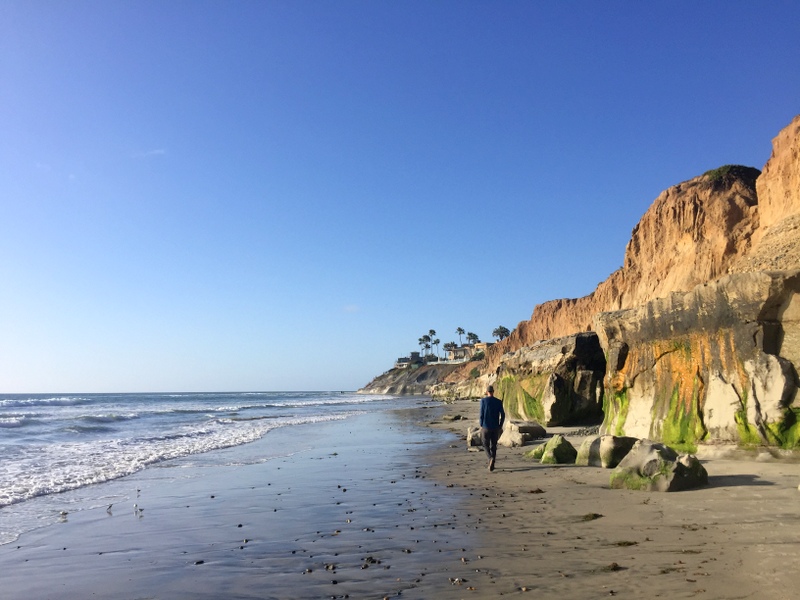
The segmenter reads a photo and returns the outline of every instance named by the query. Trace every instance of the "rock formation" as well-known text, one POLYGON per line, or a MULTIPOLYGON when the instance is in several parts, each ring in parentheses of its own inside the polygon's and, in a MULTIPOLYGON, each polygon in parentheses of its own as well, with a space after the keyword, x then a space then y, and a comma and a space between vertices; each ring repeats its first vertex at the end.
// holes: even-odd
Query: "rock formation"
POLYGON ((605 360, 596 333, 583 333, 577 335, 541 342, 504 356, 498 368, 495 386, 499 396, 503 399, 506 411, 513 417, 541 422, 546 426, 570 425, 598 421, 602 416, 602 382, 605 370, 605 360))
POLYGON ((394 368, 373 379, 370 383, 360 390, 359 393, 410 395, 429 395, 436 384, 455 370, 458 365, 438 364, 430 364, 419 366, 412 365, 405 368, 394 368))
POLYGON ((604 432, 656 439, 675 446, 694 450, 699 442, 727 442, 794 447, 798 442, 800 405, 796 404, 798 384, 795 365, 800 365, 800 271, 731 274, 686 293, 675 293, 628 310, 601 313, 595 316, 595 325, 608 361, 605 381, 604 432))
POLYGON ((760 171, 745 167, 733 167, 721 172, 710 172, 670 188, 659 195, 634 229, 625 251, 623 267, 614 272, 589 295, 578 299, 557 299, 536 306, 530 320, 521 322, 505 341, 488 348, 486 370, 495 370, 503 354, 545 340, 591 330, 593 316, 599 312, 629 308, 674 291, 687 291, 697 285, 726 274, 731 264, 750 248, 752 235, 758 225, 757 204, 755 182, 760 171), (674 252, 663 252, 664 247, 674 248, 674 252))
POLYGON ((791 270, 800 269, 800 115, 774 138, 772 154, 756 184, 758 202, 759 226, 753 236, 752 249, 734 261, 729 272, 751 272, 761 270, 791 270))
POLYGON ((528 321, 521 322, 509 337, 488 349, 485 360, 455 368, 440 385, 427 387, 436 396, 478 396, 493 381, 511 417, 536 420, 547 426, 569 424, 600 417, 599 402, 603 397, 603 433, 648 437, 693 450, 700 443, 728 442, 800 449, 800 400, 797 395, 800 360, 800 115, 774 138, 772 154, 763 170, 730 165, 713 170, 661 192, 637 224, 626 247, 623 265, 584 298, 555 300, 538 305, 528 321), (585 351, 594 330, 603 349, 585 351))
POLYGON ((762 228, 771 228, 789 215, 797 213, 800 208, 800 116, 798 116, 774 138, 772 144, 773 148, 771 156, 764 168, 762 175, 756 183, 761 224, 762 228))

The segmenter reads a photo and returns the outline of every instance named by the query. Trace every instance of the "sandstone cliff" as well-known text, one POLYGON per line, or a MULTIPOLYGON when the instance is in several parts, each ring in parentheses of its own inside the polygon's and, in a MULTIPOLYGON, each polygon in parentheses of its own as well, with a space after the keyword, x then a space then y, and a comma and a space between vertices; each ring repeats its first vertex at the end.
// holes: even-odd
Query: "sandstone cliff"
POLYGON ((454 371, 458 365, 434 364, 418 366, 412 366, 392 369, 375 378, 357 393, 408 395, 428 395, 432 393, 432 389, 436 384, 454 371))
POLYGON ((800 448, 800 165, 800 115, 773 140, 773 152, 762 172, 749 167, 725 166, 670 188, 658 196, 634 229, 625 251, 624 264, 585 298, 553 300, 536 307, 530 320, 520 323, 508 339, 490 348, 484 361, 455 369, 436 386, 432 376, 424 392, 442 396, 479 396, 493 381, 510 414, 556 425, 603 419, 605 433, 651 438, 693 451, 720 443, 796 450, 800 448))
POLYGON ((800 116, 796 116, 790 125, 783 129, 773 140, 773 148, 771 156, 764 168, 762 175, 757 182, 757 189, 762 226, 766 228, 774 226, 787 216, 797 213, 800 208, 800 116))
POLYGON ((536 421, 547 426, 555 426, 594 423, 602 419, 603 380, 606 370, 606 361, 597 336, 593 333, 582 333, 572 336, 544 341, 505 355, 499 368, 495 386, 498 396, 502 398, 507 413, 513 418, 536 421))
POLYGON ((796 366, 800 364, 800 271, 731 274, 686 293, 675 293, 628 310, 599 313, 594 319, 600 342, 607 357, 604 403, 604 433, 655 439, 694 451, 699 443, 728 443, 796 448, 800 440, 800 405, 796 366))
MULTIPOLYGON (((482 366, 483 373, 490 377, 496 373, 504 354, 544 340, 592 330, 594 316, 601 312, 631 308, 675 292, 688 292, 698 285, 730 273, 763 270, 791 270, 800 267, 800 122, 800 115, 773 140, 772 155, 761 173, 757 169, 737 166, 722 167, 670 188, 659 195, 633 230, 625 251, 623 267, 613 273, 590 294, 582 298, 553 300, 536 306, 530 320, 521 322, 507 339, 491 347, 482 366)), ((462 369, 451 374, 447 381, 456 384, 467 380, 467 373, 462 369)))

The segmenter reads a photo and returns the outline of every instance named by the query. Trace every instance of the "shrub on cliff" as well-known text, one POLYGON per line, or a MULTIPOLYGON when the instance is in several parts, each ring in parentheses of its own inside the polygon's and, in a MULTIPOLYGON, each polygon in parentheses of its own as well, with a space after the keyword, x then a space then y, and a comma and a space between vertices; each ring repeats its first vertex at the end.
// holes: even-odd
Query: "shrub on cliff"
POLYGON ((741 180, 747 184, 751 188, 755 189, 755 182, 761 171, 755 168, 739 165, 725 165, 716 169, 710 170, 703 174, 715 188, 728 188, 736 179, 741 180))

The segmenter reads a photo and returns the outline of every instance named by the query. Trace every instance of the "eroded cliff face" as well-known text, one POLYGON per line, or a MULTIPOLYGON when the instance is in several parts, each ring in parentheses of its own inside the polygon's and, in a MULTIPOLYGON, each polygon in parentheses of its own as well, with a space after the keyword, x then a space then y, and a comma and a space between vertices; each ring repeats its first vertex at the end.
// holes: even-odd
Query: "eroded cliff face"
POLYGON ((787 216, 796 213, 800 204, 800 114, 772 140, 772 155, 764 168, 763 172, 756 185, 759 202, 759 209, 762 227, 769 228, 775 225, 787 216))
POLYGON ((416 395, 430 395, 436 384, 453 372, 457 365, 435 364, 429 364, 420 366, 410 366, 402 369, 394 368, 376 377, 362 389, 358 390, 358 393, 371 394, 416 395))
POLYGON ((530 320, 521 322, 507 339, 491 348, 487 354, 486 371, 495 371, 503 353, 531 345, 537 341, 593 330, 592 318, 599 312, 629 308, 676 291, 687 291, 699 284, 726 274, 731 264, 750 248, 752 235, 758 226, 758 215, 755 182, 759 172, 755 169, 736 167, 717 177, 706 174, 668 189, 659 196, 634 229, 625 251, 623 267, 613 273, 589 295, 578 299, 557 299, 536 306, 530 320))
MULTIPOLYGON (((594 316, 601 312, 628 309, 675 292, 686 292, 701 284, 731 273, 767 270, 790 270, 800 268, 800 115, 773 140, 773 152, 763 171, 746 167, 723 167, 672 187, 660 194, 633 230, 625 251, 623 267, 613 273, 590 294, 582 298, 553 300, 536 306, 530 320, 521 322, 506 340, 491 347, 481 368, 483 374, 490 378, 496 373, 503 355, 544 340, 592 330, 594 316)), ((447 379, 453 383, 463 382, 469 376, 465 369, 459 369, 447 379)))
POLYGON ((730 268, 730 272, 750 272, 766 270, 800 269, 800 115, 773 140, 772 154, 756 184, 760 225, 753 235, 752 249, 736 260, 730 268))
POLYGON ((605 373, 606 363, 597 335, 593 333, 582 333, 577 335, 540 342, 504 356, 499 367, 495 385, 498 396, 502 398, 507 413, 513 418, 536 421, 545 426, 557 426, 595 423, 602 419, 603 378, 605 373))
POLYGON ((601 344, 607 356, 603 433, 653 439, 694 451, 699 443, 727 442, 742 445, 751 444, 795 448, 800 440, 800 403, 796 365, 800 364, 800 271, 733 274, 699 286, 687 293, 675 293, 628 310, 599 313, 594 320, 601 344))

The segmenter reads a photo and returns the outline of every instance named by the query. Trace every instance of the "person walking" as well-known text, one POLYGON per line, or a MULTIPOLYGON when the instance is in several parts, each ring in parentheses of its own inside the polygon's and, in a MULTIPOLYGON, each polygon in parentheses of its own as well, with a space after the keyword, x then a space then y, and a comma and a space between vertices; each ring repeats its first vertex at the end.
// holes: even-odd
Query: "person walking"
POLYGON ((494 396, 494 389, 492 385, 487 386, 487 396, 481 400, 480 411, 481 440, 489 461, 488 468, 490 471, 494 471, 497 452, 497 445, 505 419, 505 412, 503 406, 502 401, 494 396))

